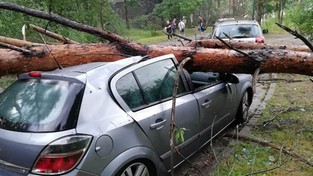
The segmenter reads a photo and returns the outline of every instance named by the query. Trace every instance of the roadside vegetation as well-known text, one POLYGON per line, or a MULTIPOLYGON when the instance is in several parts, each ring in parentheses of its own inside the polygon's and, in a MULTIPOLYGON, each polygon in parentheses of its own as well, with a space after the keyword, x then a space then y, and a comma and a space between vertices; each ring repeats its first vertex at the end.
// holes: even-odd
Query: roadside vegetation
MULTIPOLYGON (((134 29, 130 29, 132 30, 129 30, 127 35, 129 39, 130 40, 141 43, 146 44, 154 44, 169 40, 167 38, 167 36, 163 31, 164 30, 156 30, 153 35, 152 32, 147 30, 134 29)), ((185 31, 185 35, 187 36, 191 36, 198 33, 197 28, 187 28, 185 31)), ((174 40, 173 38, 172 40, 174 40)))
POLYGON ((275 91, 266 108, 257 122, 252 126, 252 130, 244 136, 258 140, 253 142, 249 140, 242 140, 242 138, 235 139, 229 144, 233 149, 227 157, 221 161, 212 175, 232 175, 236 176, 240 175, 283 176, 287 175, 302 176, 311 176, 313 173, 313 117, 313 94, 310 90, 313 88, 313 84, 309 77, 300 75, 286 74, 278 74, 278 79, 271 80, 276 82, 276 86, 275 91), (292 154, 285 153, 284 150, 288 151, 292 154), (275 150, 272 145, 277 147, 275 150))

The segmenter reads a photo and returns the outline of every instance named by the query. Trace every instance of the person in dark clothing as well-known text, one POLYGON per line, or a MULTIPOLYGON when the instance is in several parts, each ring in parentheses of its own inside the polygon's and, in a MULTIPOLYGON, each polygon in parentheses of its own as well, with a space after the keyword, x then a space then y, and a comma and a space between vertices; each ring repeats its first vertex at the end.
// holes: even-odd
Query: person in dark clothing
POLYGON ((172 25, 168 19, 165 24, 164 33, 167 34, 169 40, 170 39, 172 38, 172 25))
POLYGON ((176 22, 176 18, 173 18, 171 25, 172 29, 172 34, 175 34, 176 32, 177 25, 176 22))

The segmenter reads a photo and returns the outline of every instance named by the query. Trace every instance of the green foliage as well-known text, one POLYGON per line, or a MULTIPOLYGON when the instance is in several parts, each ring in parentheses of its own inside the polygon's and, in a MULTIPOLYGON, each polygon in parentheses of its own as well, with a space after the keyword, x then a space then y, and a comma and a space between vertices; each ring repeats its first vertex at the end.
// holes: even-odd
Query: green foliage
POLYGON ((158 16, 164 20, 167 19, 171 19, 175 17, 180 17, 188 15, 194 12, 204 1, 205 0, 196 0, 192 1, 188 0, 163 0, 163 2, 157 5, 156 6, 154 10, 154 14, 158 16))
MULTIPOLYGON (((275 91, 272 98, 268 103, 265 110, 259 118, 257 123, 246 136, 254 136, 254 138, 269 142, 279 148, 281 147, 294 153, 311 162, 313 161, 313 151, 311 150, 313 143, 313 134, 311 129, 313 125, 312 115, 313 111, 312 103, 313 95, 304 88, 312 84, 308 76, 288 74, 279 74, 277 79, 287 80, 291 79, 304 81, 289 83, 284 81, 276 83, 275 91), (268 122, 266 126, 264 122, 268 122)), ((234 150, 233 154, 223 161, 219 168, 213 175, 229 175, 233 176, 242 175, 263 175, 274 176, 291 175, 289 174, 296 175, 311 176, 313 172, 313 167, 310 166, 303 163, 299 160, 276 149, 271 148, 268 146, 257 143, 245 141, 246 142, 234 141, 233 140, 234 150), (252 174, 259 171, 265 171, 258 174, 252 174)))
POLYGON ((159 17, 152 15, 145 15, 131 21, 131 27, 138 29, 151 30, 153 32, 152 35, 156 35, 156 30, 161 29, 162 29, 162 26, 163 22, 159 17))
POLYGON ((126 6, 128 7, 132 7, 141 6, 141 3, 137 0, 124 0, 125 3, 126 1, 126 6))
POLYGON ((285 33, 286 31, 281 28, 277 25, 274 23, 277 22, 277 19, 273 18, 269 18, 271 19, 268 19, 264 22, 261 24, 261 28, 263 29, 267 29, 268 30, 270 34, 285 33))
POLYGON ((294 6, 287 12, 286 20, 287 18, 291 23, 295 24, 293 26, 303 35, 307 36, 311 39, 309 40, 313 40, 313 17, 313 2, 310 0, 304 0, 304 2, 302 3, 294 2, 294 6))
MULTIPOLYGON (((124 25, 113 10, 109 1, 105 0, 99 0, 95 1, 91 0, 69 0, 65 1, 61 0, 11 0, 8 2, 34 9, 56 14, 77 22, 93 26, 100 28, 105 28, 106 30, 114 32, 121 35, 125 33, 125 27, 124 25)), ((100 39, 92 35, 77 31, 78 30, 71 29, 52 22, 51 23, 47 21, 17 12, 6 10, 1 10, 0 15, 0 35, 8 36, 15 38, 22 38, 21 29, 24 24, 29 24, 31 23, 47 29, 51 31, 69 38, 82 42, 96 42, 100 40, 100 39)), ((38 41, 39 39, 38 34, 34 32, 29 32, 32 30, 27 30, 27 39, 31 41, 38 41)))
POLYGON ((17 76, 15 75, 4 75, 6 76, 1 76, 0 81, 0 90, 3 89, 7 88, 7 87, 15 81, 17 80, 17 76))
POLYGON ((184 142, 184 134, 186 130, 185 128, 181 128, 177 129, 177 127, 174 131, 175 140, 177 143, 181 143, 184 142))

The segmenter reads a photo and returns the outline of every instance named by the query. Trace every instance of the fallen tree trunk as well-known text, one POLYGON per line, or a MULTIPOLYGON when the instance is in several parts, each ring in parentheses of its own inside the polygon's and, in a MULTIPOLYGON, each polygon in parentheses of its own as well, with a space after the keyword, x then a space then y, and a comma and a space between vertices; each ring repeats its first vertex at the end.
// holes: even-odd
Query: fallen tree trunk
MULTIPOLYGON (((249 49, 249 50, 260 49, 277 49, 288 50, 304 52, 311 52, 310 48, 307 46, 306 45, 298 46, 288 45, 290 46, 284 45, 271 45, 256 43, 240 42, 231 40, 226 42, 234 48, 242 50, 249 49)), ((217 39, 207 39, 205 40, 193 41, 187 44, 187 46, 192 47, 197 47, 214 48, 225 49, 229 47, 227 46, 217 39)))
POLYGON ((137 51, 134 45, 132 52, 126 47, 122 45, 102 44, 72 44, 70 45, 52 45, 31 47, 30 51, 33 51, 34 55, 24 55, 20 52, 7 49, 0 49, 0 75, 11 74, 36 70, 52 70, 58 67, 53 58, 55 58, 63 67, 91 62, 102 61, 113 61, 136 55, 145 55, 153 57, 168 54, 174 54, 179 62, 186 57, 194 58, 186 64, 187 70, 194 71, 208 71, 225 72, 248 73, 253 73, 258 68, 260 68, 260 73, 295 73, 313 76, 313 54, 306 52, 298 52, 282 50, 261 49, 259 50, 244 50, 250 57, 238 53, 238 52, 226 49, 216 49, 184 47, 153 45, 145 46, 143 51, 141 45, 137 51))

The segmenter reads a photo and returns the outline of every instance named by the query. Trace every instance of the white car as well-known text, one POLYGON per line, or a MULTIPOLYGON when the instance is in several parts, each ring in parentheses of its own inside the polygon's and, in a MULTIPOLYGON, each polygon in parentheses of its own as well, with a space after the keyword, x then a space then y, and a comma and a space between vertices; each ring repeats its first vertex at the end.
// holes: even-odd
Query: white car
POLYGON ((257 21, 247 20, 226 20, 228 21, 223 21, 217 24, 216 25, 212 34, 212 38, 216 38, 218 37, 224 40, 235 40, 241 42, 250 42, 261 43, 265 43, 265 39, 263 35, 267 33, 269 31, 265 30, 262 31, 260 26, 257 21))

